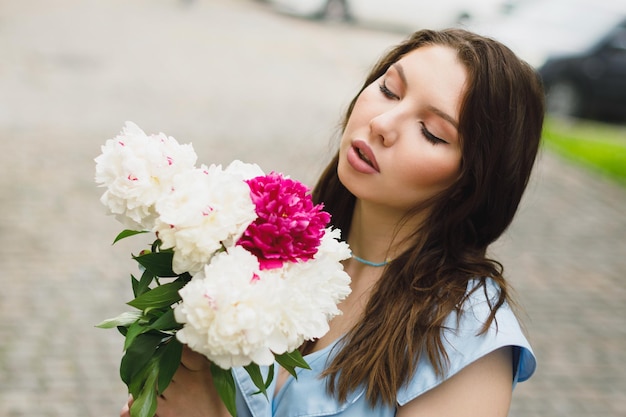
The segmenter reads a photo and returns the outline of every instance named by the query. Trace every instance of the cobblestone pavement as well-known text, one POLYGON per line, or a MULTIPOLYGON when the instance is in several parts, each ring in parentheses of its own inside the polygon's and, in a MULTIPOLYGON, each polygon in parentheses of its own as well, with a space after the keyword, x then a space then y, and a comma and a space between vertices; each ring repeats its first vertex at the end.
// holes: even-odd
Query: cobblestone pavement
MULTIPOLYGON (((101 191, 93 185, 93 160, 104 140, 117 134, 125 120, 132 120, 149 132, 163 131, 184 142, 192 141, 203 163, 228 162, 234 158, 258 162, 264 169, 283 171, 310 184, 328 155, 338 118, 372 61, 401 35, 343 26, 300 21, 275 14, 260 0, 208 0, 192 2, 169 0, 19 0, 0 0, 0 214, 0 263, 2 271, 0 298, 0 417, 43 416, 117 416, 126 395, 117 373, 122 339, 115 331, 96 330, 93 325, 122 311, 130 296, 128 274, 135 268, 128 255, 141 246, 140 240, 110 244, 120 227, 97 202, 101 191)), ((517 386, 511 416, 626 416, 626 190, 572 166, 547 153, 542 158, 516 223, 494 249, 505 265, 527 314, 526 325, 540 362, 534 379, 517 386)))

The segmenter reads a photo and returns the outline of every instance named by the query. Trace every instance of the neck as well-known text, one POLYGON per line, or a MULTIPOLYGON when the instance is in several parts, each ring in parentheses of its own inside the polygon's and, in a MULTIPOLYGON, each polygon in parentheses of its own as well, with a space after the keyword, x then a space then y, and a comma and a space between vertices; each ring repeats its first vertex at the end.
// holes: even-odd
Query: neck
POLYGON ((412 228, 413 222, 408 223, 403 227, 398 229, 398 225, 402 219, 402 213, 393 212, 388 209, 357 200, 352 219, 348 241, 354 255, 362 259, 367 260, 366 264, 372 263, 377 264, 383 263, 387 260, 395 258, 402 250, 401 243, 412 228))
POLYGON ((358 256, 353 253, 352 254, 352 258, 353 258, 358 262, 365 265, 373 267, 381 267, 386 266, 390 261, 391 263, 391 259, 385 259, 385 260, 381 262, 377 262, 369 261, 358 256))

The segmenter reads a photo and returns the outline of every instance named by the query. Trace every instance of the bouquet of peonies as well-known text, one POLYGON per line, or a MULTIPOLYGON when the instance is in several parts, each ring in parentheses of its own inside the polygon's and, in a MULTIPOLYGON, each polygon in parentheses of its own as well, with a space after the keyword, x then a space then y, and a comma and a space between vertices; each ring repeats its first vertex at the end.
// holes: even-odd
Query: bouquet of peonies
POLYGON ((351 256, 347 244, 340 241, 340 231, 327 227, 330 218, 321 205, 314 205, 308 190, 303 184, 273 172, 267 175, 256 165, 234 161, 224 169, 218 165, 196 167, 196 155, 191 145, 181 145, 173 138, 162 134, 149 136, 133 123, 127 122, 120 135, 107 141, 96 159, 96 182, 106 188, 100 200, 125 227, 115 241, 141 233, 155 233, 155 241, 133 257, 140 266, 141 277, 131 276, 134 299, 127 304, 137 309, 101 323, 101 328, 117 328, 126 337, 119 374, 135 399, 130 411, 133 417, 153 417, 156 409, 156 399, 167 387, 180 363, 183 344, 207 357, 218 392, 231 414, 235 416, 235 387, 230 367, 244 367, 262 394, 272 381, 275 361, 295 376, 295 367, 309 368, 297 349, 304 341, 322 337, 328 330, 328 321, 340 312, 336 305, 350 293, 350 279, 339 262, 351 256), (264 379, 259 366, 269 366, 269 373, 264 379))

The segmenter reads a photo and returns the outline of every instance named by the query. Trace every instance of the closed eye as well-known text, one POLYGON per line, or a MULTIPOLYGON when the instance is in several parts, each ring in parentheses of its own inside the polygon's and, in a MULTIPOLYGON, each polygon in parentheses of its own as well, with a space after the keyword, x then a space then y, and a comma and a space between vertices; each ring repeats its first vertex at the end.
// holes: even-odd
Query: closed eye
POLYGON ((382 94, 387 98, 396 100, 400 98, 397 94, 393 93, 387 86, 384 80, 383 80, 381 84, 379 84, 379 88, 382 94))
MULTIPOLYGON (((443 144, 448 144, 448 142, 434 135, 428 130, 423 122, 420 122, 421 128, 422 133, 426 139, 434 145, 443 144)), ((389 99, 395 100, 399 100, 401 98, 388 88, 384 79, 379 85, 379 89, 382 94, 389 99)))
POLYGON ((420 123, 422 133, 426 139, 434 145, 443 144, 448 144, 448 142, 434 135, 429 131, 428 130, 423 122, 420 123))

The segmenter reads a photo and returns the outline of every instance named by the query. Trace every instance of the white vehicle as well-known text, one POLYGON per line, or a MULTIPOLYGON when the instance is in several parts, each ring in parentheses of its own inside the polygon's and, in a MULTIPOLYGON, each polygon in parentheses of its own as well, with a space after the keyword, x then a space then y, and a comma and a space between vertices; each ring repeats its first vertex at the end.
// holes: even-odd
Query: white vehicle
POLYGON ((511 0, 442 0, 434 1, 404 0, 267 0, 275 9, 286 14, 309 18, 353 21, 357 23, 411 32, 420 29, 439 29, 494 19, 507 11, 515 1, 511 0))

